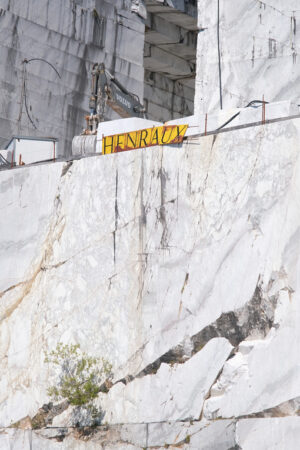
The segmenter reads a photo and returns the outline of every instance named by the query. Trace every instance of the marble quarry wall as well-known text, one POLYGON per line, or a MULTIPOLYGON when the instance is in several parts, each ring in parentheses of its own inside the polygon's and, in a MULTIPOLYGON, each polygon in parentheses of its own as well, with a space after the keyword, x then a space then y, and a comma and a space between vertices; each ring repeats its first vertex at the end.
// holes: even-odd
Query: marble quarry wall
MULTIPOLYGON (((131 0, 53 0, 0 0, 0 99, 0 149, 4 146, 14 134, 33 136, 51 136, 59 139, 59 150, 61 154, 70 154, 72 137, 81 132, 85 125, 84 116, 89 112, 88 105, 90 90, 90 72, 94 62, 104 62, 107 68, 114 73, 119 81, 142 99, 143 95, 144 71, 143 67, 144 25, 140 16, 131 11, 131 0), (33 58, 43 59, 53 65, 60 75, 44 61, 38 60, 26 64, 26 75, 22 61, 33 58)), ((119 118, 112 110, 106 109, 107 118, 119 118)))
POLYGON ((228 109, 234 107, 245 107, 250 101, 264 97, 266 101, 292 100, 299 103, 300 69, 299 51, 300 41, 299 23, 300 17, 299 0, 219 0, 219 22, 218 18, 218 1, 204 0, 198 0, 198 26, 201 31, 198 40, 196 89, 195 112, 205 113, 220 109, 220 72, 223 109, 228 109))
MULTIPOLYGON (((257 110, 246 109, 232 124, 242 126, 207 136, 189 136, 182 144, 17 168, 0 171, 0 450, 120 450, 177 448, 199 450, 262 450, 278 448, 298 449, 300 437, 300 368, 299 364, 300 276, 300 197, 300 119, 295 117, 250 127, 240 117, 252 117, 257 110), (56 375, 45 362, 45 353, 55 348, 58 342, 80 345, 85 352, 111 361, 113 381, 100 392, 96 402, 101 412, 101 426, 91 427, 90 418, 66 403, 52 404, 46 391, 56 375)), ((231 108, 244 106, 251 100, 264 98, 268 101, 291 100, 297 104, 299 76, 297 21, 300 13, 297 0, 223 0, 218 1, 143 0, 0 0, 0 66, 0 147, 14 134, 51 135, 60 138, 60 155, 69 154, 72 137, 81 131, 88 108, 90 66, 101 60, 127 88, 145 100, 149 117, 161 121, 193 113, 196 75, 194 128, 203 129, 206 112, 220 110, 220 91, 224 112, 210 116, 208 129, 232 116, 231 108), (38 58, 24 66, 24 59, 38 58)), ((107 119, 117 117, 107 108, 107 119)))
POLYGON ((300 158, 299 148, 300 118, 203 137, 192 137, 179 146, 156 147, 117 154, 15 169, 0 172, 1 209, 6 212, 1 218, 0 255, 0 449, 115 449, 172 448, 220 450, 236 449, 297 448, 300 430, 299 305, 300 290, 298 285, 300 233, 299 185, 300 158), (94 428, 73 428, 76 412, 73 407, 55 408, 48 403, 47 388, 55 375, 44 362, 44 352, 53 349, 58 342, 79 343, 86 352, 109 359, 113 366, 113 383, 108 392, 100 394, 97 401, 103 412, 103 426, 94 428))

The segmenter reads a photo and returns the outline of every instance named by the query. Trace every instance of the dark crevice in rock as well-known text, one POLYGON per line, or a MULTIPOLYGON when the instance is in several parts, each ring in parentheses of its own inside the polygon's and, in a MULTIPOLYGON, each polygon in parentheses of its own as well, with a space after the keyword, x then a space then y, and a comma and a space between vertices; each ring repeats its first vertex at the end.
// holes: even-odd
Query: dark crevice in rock
POLYGON ((100 392, 104 393, 108 393, 110 389, 113 385, 113 382, 112 384, 111 380, 108 379, 104 381, 99 388, 99 392, 98 390, 99 394, 100 392))
POLYGON ((113 237, 113 253, 114 265, 115 267, 116 259, 116 231, 115 229, 112 233, 113 237))
POLYGON ((227 450, 242 450, 242 446, 241 448, 240 446, 237 442, 237 420, 234 420, 233 424, 234 426, 234 441, 235 445, 229 449, 227 450))
POLYGON ((47 439, 52 440, 56 440, 58 442, 63 442, 65 438, 69 435, 68 429, 63 428, 59 428, 56 433, 52 436, 48 436, 47 439))
POLYGON ((165 205, 166 189, 167 175, 164 169, 161 167, 158 172, 158 176, 160 179, 160 184, 161 204, 159 210, 159 219, 162 225, 163 229, 160 245, 163 249, 167 244, 167 235, 168 229, 167 231, 166 212, 165 205))
MULTIPOLYGON (((198 352, 212 339, 218 337, 226 338, 235 348, 241 342, 250 337, 258 338, 262 339, 267 335, 274 323, 274 315, 277 302, 277 296, 264 298, 261 286, 257 286, 251 300, 242 307, 234 311, 224 313, 215 321, 190 338, 190 345, 186 345, 186 341, 181 343, 164 354, 137 374, 136 377, 143 377, 143 376, 156 373, 162 363, 172 364, 185 362, 198 352), (186 347, 190 347, 188 351, 186 347)), ((127 383, 126 379, 122 379, 122 382, 127 383)), ((128 381, 133 381, 131 376, 128 381)))
POLYGON ((144 276, 147 266, 147 255, 145 259, 143 257, 145 254, 145 242, 144 242, 147 219, 146 208, 144 200, 144 159, 142 153, 141 162, 141 168, 140 166, 141 173, 139 183, 138 191, 139 199, 140 215, 138 219, 139 223, 138 230, 139 228, 139 237, 138 235, 139 243, 139 259, 138 257, 139 264, 139 268, 138 283, 139 287, 137 297, 137 310, 140 306, 142 301, 143 296, 144 282, 144 276))
POLYGON ((52 424, 53 419, 58 415, 59 415, 67 409, 69 405, 69 401, 64 401, 59 404, 55 405, 51 402, 47 404, 45 404, 39 409, 37 413, 31 420, 33 429, 40 429, 52 424))
POLYGON ((118 227, 119 212, 118 205, 118 170, 116 170, 115 187, 115 228, 113 232, 113 248, 114 262, 114 266, 116 263, 116 234, 118 227))
POLYGON ((131 447, 133 443, 126 439, 122 438, 122 430, 123 424, 121 425, 104 425, 93 427, 90 426, 66 428, 57 428, 59 429, 48 428, 41 430, 38 434, 45 439, 61 442, 68 436, 76 440, 86 442, 93 441, 96 447, 103 448, 114 446, 118 446, 118 448, 127 448, 127 446, 131 447))
MULTIPOLYGON (((69 406, 69 402, 67 400, 55 405, 51 402, 42 406, 38 411, 36 415, 32 419, 28 416, 21 419, 10 426, 10 428, 29 429, 39 430, 40 429, 45 428, 52 424, 53 419, 60 414, 66 410, 69 406)), ((66 429, 59 429, 60 437, 62 434, 62 430, 66 429)), ((59 438, 58 440, 63 440, 59 438)))
POLYGON ((211 148, 212 149, 215 143, 218 136, 217 134, 214 134, 213 137, 211 148))
POLYGON ((117 230, 118 226, 119 213, 118 204, 118 170, 116 170, 115 185, 115 230, 117 230))
POLYGON ((68 161, 70 162, 67 162, 64 166, 62 170, 61 177, 65 176, 66 174, 73 164, 73 161, 68 161))
POLYGON ((64 260, 55 264, 46 266, 41 266, 41 271, 45 271, 58 268, 63 265, 67 262, 68 262, 68 258, 67 260, 64 260))
POLYGON ((235 347, 242 341, 251 336, 258 338, 263 338, 267 335, 274 323, 274 314, 277 302, 277 298, 273 297, 265 299, 260 286, 257 286, 251 300, 243 307, 231 312, 224 313, 212 324, 206 327, 191 338, 193 345, 193 354, 197 353, 212 337, 225 337, 235 347))
MULTIPOLYGON (((88 440, 92 438, 98 431, 97 427, 86 426, 84 427, 79 427, 74 430, 74 437, 77 439, 84 440, 88 440)), ((108 428, 107 426, 103 426, 105 427, 101 430, 104 431, 104 432, 108 430, 108 428)))
POLYGON ((238 419, 259 418, 274 418, 279 417, 296 416, 300 416, 300 396, 295 398, 291 399, 281 403, 273 407, 254 413, 239 416, 238 419))
POLYGON ((181 294, 183 294, 184 291, 189 279, 189 273, 186 273, 185 279, 181 290, 181 294))
POLYGON ((203 401, 202 407, 199 418, 200 422, 203 419, 204 409, 206 401, 211 397, 211 391, 213 387, 218 381, 223 373, 224 367, 227 361, 233 357, 236 354, 237 348, 236 346, 235 348, 233 348, 225 362, 219 371, 217 375, 207 391, 203 401))
POLYGON ((158 219, 162 226, 162 233, 160 243, 160 247, 164 249, 168 247, 168 237, 167 216, 166 218, 167 213, 165 205, 167 204, 166 199, 166 190, 167 182, 169 179, 168 174, 163 167, 163 153, 161 153, 160 169, 158 171, 157 177, 160 181, 160 205, 158 213, 158 219))

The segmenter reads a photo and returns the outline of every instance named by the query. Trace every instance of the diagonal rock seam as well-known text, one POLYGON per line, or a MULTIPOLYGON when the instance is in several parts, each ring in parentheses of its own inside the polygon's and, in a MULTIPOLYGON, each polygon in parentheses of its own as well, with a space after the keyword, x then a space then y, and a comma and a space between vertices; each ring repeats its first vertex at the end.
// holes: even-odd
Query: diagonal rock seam
POLYGON ((153 362, 148 365, 135 376, 129 375, 115 383, 122 382, 126 384, 136 378, 140 378, 147 375, 156 373, 162 363, 172 364, 183 364, 202 349, 211 339, 218 337, 226 338, 236 348, 239 343, 252 336, 256 338, 264 338, 268 334, 274 323, 275 310, 277 303, 278 296, 274 295, 270 297, 265 298, 260 284, 258 282, 251 300, 242 307, 236 310, 221 314, 218 319, 194 335, 189 340, 189 347, 186 340, 171 349, 153 362), (187 353, 187 347, 191 348, 187 353))
POLYGON ((300 416, 300 396, 293 398, 283 402, 273 407, 268 408, 261 411, 249 414, 238 416, 237 419, 268 418, 284 417, 291 416, 300 416))
POLYGON ((73 161, 70 161, 68 162, 63 166, 61 174, 61 178, 65 176, 70 169, 73 164, 73 161))

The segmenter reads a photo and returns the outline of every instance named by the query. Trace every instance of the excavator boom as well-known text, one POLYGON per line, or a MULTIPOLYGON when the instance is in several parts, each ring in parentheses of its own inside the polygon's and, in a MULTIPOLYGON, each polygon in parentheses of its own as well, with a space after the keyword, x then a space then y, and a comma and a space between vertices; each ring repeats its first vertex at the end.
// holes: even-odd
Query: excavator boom
POLYGON ((106 105, 108 105, 122 117, 144 117, 145 110, 139 99, 136 95, 132 94, 106 70, 103 63, 99 64, 98 63, 93 65, 92 74, 91 94, 89 104, 90 112, 90 116, 86 116, 88 123, 87 131, 86 129, 84 134, 96 134, 97 123, 104 121, 104 117, 106 105))

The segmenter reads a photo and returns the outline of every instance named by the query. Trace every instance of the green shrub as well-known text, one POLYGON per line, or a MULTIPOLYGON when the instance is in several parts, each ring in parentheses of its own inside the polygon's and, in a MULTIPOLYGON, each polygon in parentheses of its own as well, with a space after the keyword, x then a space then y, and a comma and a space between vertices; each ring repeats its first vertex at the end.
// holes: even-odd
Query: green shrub
POLYGON ((97 397, 101 385, 105 379, 111 378, 111 364, 103 358, 95 358, 80 350, 80 345, 70 345, 58 343, 56 349, 46 354, 45 362, 59 367, 60 371, 57 382, 47 390, 48 394, 54 401, 62 400, 66 400, 72 405, 82 407, 88 407, 92 413, 97 414, 92 401, 97 397))

